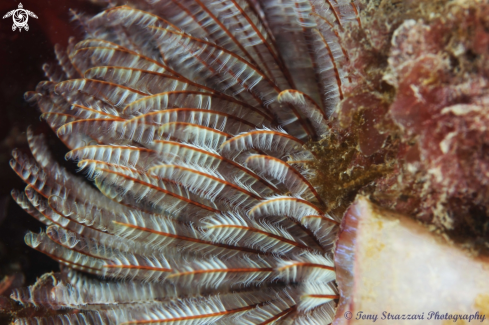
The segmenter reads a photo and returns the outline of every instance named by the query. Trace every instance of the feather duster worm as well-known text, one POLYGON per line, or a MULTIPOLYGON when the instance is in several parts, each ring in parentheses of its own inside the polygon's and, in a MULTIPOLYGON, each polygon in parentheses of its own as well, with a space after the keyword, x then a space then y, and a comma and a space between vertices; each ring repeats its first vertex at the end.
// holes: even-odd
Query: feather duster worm
POLYGON ((86 38, 78 42, 71 38, 67 49, 55 46, 58 62, 43 66, 49 81, 40 82, 34 91, 26 93, 27 100, 38 105, 43 117, 70 150, 65 158, 77 161, 95 187, 64 169, 50 156, 43 136, 27 130, 31 154, 14 151, 11 167, 28 185, 24 191, 11 193, 19 205, 48 227, 44 232, 26 234, 25 243, 61 263, 63 272, 41 277, 35 285, 14 291, 11 297, 25 305, 54 309, 71 308, 68 312, 48 318, 19 318, 15 324, 275 324, 331 324, 338 295, 331 252, 339 223, 310 181, 315 172, 309 165, 316 155, 303 147, 309 139, 318 139, 328 132, 328 118, 343 95, 343 88, 351 81, 342 68, 349 58, 341 43, 341 33, 350 24, 360 24, 357 5, 349 0, 321 1, 281 1, 206 0, 152 1, 112 7, 93 17, 73 14, 86 33, 86 38), (81 272, 100 276, 91 279, 81 272))

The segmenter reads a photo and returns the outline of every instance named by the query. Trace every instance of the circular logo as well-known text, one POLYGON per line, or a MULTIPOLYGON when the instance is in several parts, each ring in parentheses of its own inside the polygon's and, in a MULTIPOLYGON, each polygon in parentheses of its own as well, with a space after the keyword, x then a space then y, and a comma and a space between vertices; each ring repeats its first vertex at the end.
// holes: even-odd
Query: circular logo
POLYGON ((344 318, 348 320, 350 320, 352 317, 352 313, 349 311, 348 311, 344 313, 344 318))
POLYGON ((28 20, 28 16, 24 9, 17 9, 14 14, 13 16, 13 20, 17 27, 22 27, 26 25, 28 20))
POLYGON ((13 22, 12 29, 14 32, 17 28, 20 32, 23 28, 27 31, 29 30, 28 21, 29 16, 37 19, 38 17, 31 11, 24 9, 21 3, 19 3, 18 8, 19 9, 12 10, 3 16, 3 19, 7 18, 11 16, 12 16, 13 22))

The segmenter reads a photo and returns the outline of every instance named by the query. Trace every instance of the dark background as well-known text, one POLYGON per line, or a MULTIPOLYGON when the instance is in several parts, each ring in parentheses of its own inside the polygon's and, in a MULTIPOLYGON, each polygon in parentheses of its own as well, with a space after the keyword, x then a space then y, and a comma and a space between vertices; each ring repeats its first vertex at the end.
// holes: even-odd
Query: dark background
MULTIPOLYGON (((0 281, 7 275, 22 272, 25 276, 25 284, 32 284, 38 276, 46 272, 59 269, 57 263, 25 245, 23 238, 28 230, 38 232, 44 226, 23 211, 13 200, 10 195, 11 188, 22 189, 26 186, 22 181, 11 169, 9 165, 12 149, 16 148, 28 150, 25 131, 30 124, 37 133, 42 132, 48 134, 50 145, 61 159, 66 151, 46 124, 40 121, 38 109, 27 104, 23 98, 24 91, 33 90, 38 82, 46 79, 42 70, 43 63, 54 61, 54 44, 59 43, 66 46, 69 36, 81 37, 81 31, 70 20, 69 8, 92 14, 100 9, 88 1, 78 0, 22 0, 23 7, 37 15, 38 19, 28 17, 29 31, 12 31, 13 17, 0 19, 0 281)), ((0 17, 4 16, 7 12, 18 8, 19 0, 0 0, 0 17)), ((0 324, 2 319, 0 314, 0 324)))

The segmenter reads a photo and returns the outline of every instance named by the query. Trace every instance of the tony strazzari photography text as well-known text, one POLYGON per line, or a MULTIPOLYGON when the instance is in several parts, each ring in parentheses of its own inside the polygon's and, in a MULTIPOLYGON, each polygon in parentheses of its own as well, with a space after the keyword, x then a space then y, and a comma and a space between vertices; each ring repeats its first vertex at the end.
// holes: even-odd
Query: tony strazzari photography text
POLYGON ((377 319, 384 320, 446 320, 456 322, 459 320, 464 320, 469 322, 473 321, 478 321, 483 322, 487 316, 478 312, 471 314, 444 313, 437 312, 431 311, 427 313, 423 312, 420 314, 395 314, 385 311, 380 314, 369 314, 362 311, 358 311, 355 316, 355 320, 370 320, 373 322, 377 321, 377 319))

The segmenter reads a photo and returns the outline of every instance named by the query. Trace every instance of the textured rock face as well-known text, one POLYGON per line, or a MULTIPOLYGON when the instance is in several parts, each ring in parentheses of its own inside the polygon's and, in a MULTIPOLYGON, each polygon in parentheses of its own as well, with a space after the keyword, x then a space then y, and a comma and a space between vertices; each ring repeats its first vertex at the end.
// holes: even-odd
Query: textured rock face
POLYGON ((327 157, 317 165, 327 176, 323 181, 335 180, 338 189, 324 194, 327 198, 331 197, 343 211, 358 192, 367 195, 383 206, 410 215, 447 233, 455 239, 468 244, 483 253, 487 250, 489 222, 488 214, 489 174, 487 105, 489 101, 488 47, 489 33, 489 3, 485 1, 404 1, 395 3, 391 1, 364 1, 362 7, 362 29, 346 32, 345 45, 351 59, 346 69, 353 80, 345 92, 346 98, 340 103, 332 121, 332 132, 329 139, 324 140, 325 155, 335 157, 335 171, 325 165, 333 159, 327 157))
MULTIPOLYGON (((447 318, 442 316, 448 313, 452 318, 448 322, 453 322, 454 315, 477 315, 481 317, 488 312, 487 306, 484 302, 489 296, 489 260, 470 257, 463 251, 448 243, 444 238, 435 236, 424 227, 410 218, 381 209, 363 197, 358 197, 356 201, 348 210, 342 222, 342 232, 337 243, 335 262, 337 266, 337 276, 342 297, 334 324, 362 324, 371 323, 373 319, 363 318, 377 316, 376 324, 446 324, 447 318), (412 315, 411 319, 401 319, 398 315, 412 315), (351 319, 347 319, 350 311, 351 319)), ((482 318, 473 318, 472 321, 480 322, 482 318)), ((464 325, 467 319, 459 322, 464 325)))
POLYGON ((488 90, 487 67, 480 61, 488 57, 488 50, 479 43, 485 43, 489 34, 485 31, 487 3, 480 8, 468 8, 466 13, 460 8, 454 9, 446 19, 437 19, 428 23, 411 20, 404 22, 394 33, 389 61, 390 72, 385 76, 386 80, 397 88, 396 95, 390 109, 390 114, 395 123, 400 126, 404 137, 408 139, 413 139, 419 153, 419 158, 412 163, 412 169, 422 171, 425 184, 418 216, 422 219, 450 229, 462 223, 464 217, 471 218, 472 208, 487 209, 488 181, 489 162, 487 157, 488 131, 487 103, 489 99, 487 95, 488 90))

